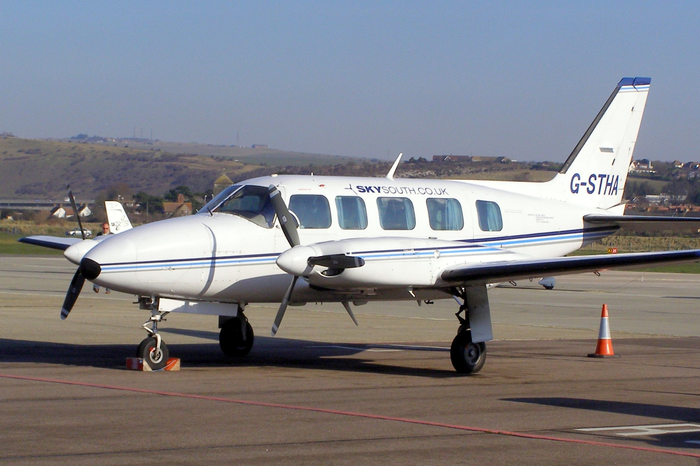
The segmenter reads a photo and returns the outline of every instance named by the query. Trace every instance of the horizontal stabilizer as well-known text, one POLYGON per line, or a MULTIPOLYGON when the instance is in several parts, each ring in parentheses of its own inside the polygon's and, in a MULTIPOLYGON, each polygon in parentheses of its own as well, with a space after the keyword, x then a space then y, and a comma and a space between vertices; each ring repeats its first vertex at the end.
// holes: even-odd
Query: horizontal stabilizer
POLYGON ((597 271, 604 269, 656 265, 675 262, 687 262, 700 260, 700 249, 693 250, 640 253, 566 257, 549 259, 509 261, 488 263, 474 265, 453 267, 443 271, 441 277, 445 282, 453 284, 483 284, 511 280, 597 271))

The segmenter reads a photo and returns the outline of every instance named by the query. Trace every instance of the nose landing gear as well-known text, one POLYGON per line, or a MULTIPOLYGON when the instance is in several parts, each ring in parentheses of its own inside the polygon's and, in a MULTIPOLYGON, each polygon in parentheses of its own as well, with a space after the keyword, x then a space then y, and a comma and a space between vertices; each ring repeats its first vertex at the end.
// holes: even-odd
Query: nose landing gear
POLYGON ((158 322, 166 320, 163 318, 170 312, 163 312, 157 311, 157 305, 151 308, 151 317, 143 324, 143 328, 148 332, 149 336, 140 343, 137 350, 137 357, 142 358, 144 362, 149 365, 152 370, 159 370, 164 368, 168 362, 169 352, 167 345, 163 342, 161 337, 157 330, 157 326, 158 322), (151 328, 148 327, 149 323, 152 324, 151 328))

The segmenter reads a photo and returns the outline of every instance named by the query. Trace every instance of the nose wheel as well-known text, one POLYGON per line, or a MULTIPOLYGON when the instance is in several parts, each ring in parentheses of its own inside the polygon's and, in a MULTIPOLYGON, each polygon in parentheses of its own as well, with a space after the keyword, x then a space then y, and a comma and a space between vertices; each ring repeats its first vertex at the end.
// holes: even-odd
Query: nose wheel
POLYGON ((137 352, 137 357, 142 358, 144 362, 150 366, 152 370, 158 370, 164 368, 169 358, 169 350, 166 344, 161 340, 160 335, 155 336, 149 336, 140 343, 137 352))

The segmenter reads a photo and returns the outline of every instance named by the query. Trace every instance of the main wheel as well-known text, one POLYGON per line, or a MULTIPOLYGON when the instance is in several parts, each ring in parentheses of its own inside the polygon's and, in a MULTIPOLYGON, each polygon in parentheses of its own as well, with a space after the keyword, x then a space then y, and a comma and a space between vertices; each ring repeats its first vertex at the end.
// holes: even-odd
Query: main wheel
POLYGON ((453 366, 458 373, 468 374, 478 372, 484 365, 486 357, 486 345, 482 342, 476 343, 472 342, 470 331, 460 331, 454 339, 451 346, 450 355, 453 366))
POLYGON ((166 366, 169 356, 169 351, 167 346, 161 339, 160 349, 156 349, 156 338, 151 336, 143 340, 140 344, 137 351, 137 357, 142 358, 146 364, 148 364, 152 370, 160 370, 166 366))
POLYGON ((253 328, 246 319, 245 324, 245 334, 244 336, 240 318, 233 318, 224 323, 220 331, 219 341, 222 352, 227 356, 232 357, 243 357, 249 354, 253 346, 254 340, 254 335, 253 328))

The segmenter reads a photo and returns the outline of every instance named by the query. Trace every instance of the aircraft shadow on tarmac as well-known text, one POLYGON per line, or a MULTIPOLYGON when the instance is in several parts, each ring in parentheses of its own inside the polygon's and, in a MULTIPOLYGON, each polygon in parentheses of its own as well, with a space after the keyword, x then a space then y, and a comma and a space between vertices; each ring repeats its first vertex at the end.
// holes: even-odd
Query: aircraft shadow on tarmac
MULTIPOLYGON (((693 424, 697 425, 700 420, 700 409, 676 406, 642 403, 574 398, 560 397, 544 397, 540 398, 507 398, 503 401, 536 404, 554 407, 622 414, 636 417, 629 426, 668 424, 675 422, 693 424), (639 422, 638 417, 645 417, 650 419, 649 423, 639 422)), ((614 436, 619 439, 635 440, 658 446, 680 448, 678 447, 700 449, 700 432, 675 433, 671 432, 657 435, 638 436, 619 436, 609 431, 594 431, 589 433, 595 435, 614 436)), ((620 432, 624 431, 624 427, 620 427, 620 432)))
MULTIPOLYGON (((439 378, 459 377, 451 368, 439 369, 427 367, 443 358, 449 366, 449 348, 442 348, 390 345, 344 344, 256 336, 254 349, 245 358, 229 358, 222 354, 218 342, 218 333, 176 329, 169 329, 161 333, 174 333, 215 340, 217 343, 167 344, 171 355, 181 359, 182 368, 229 367, 233 370, 237 367, 282 367, 315 370, 326 370, 439 378), (377 358, 357 356, 368 350, 375 350, 391 354, 401 351, 432 352, 440 353, 437 358, 419 358, 419 363, 424 363, 424 367, 416 367, 414 358, 377 358), (402 360, 407 365, 398 365, 402 360)), ((137 345, 81 345, 6 339, 0 339, 0 363, 43 363, 118 369, 125 368, 126 357, 135 357, 137 345)))

